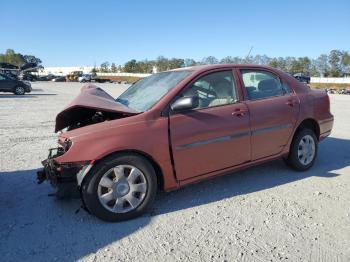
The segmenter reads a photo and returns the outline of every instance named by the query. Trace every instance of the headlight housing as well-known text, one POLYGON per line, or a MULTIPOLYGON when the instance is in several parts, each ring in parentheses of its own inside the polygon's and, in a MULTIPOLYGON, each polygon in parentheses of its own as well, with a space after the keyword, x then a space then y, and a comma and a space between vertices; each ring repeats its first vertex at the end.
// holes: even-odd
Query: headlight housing
POLYGON ((67 152, 70 148, 72 145, 73 144, 71 140, 67 138, 59 138, 58 140, 58 144, 62 146, 64 150, 64 152, 67 152))
POLYGON ((31 87, 31 83, 28 81, 23 81, 25 84, 26 85, 30 87, 31 87))

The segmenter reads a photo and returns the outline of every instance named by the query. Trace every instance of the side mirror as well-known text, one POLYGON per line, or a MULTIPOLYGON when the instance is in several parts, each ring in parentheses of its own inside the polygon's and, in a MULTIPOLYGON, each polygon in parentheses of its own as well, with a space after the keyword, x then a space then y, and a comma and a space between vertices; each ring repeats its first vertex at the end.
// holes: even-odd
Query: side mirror
POLYGON ((174 112, 176 112, 193 109, 199 106, 199 100, 198 96, 193 96, 191 97, 184 97, 180 98, 174 102, 171 106, 171 110, 174 112))

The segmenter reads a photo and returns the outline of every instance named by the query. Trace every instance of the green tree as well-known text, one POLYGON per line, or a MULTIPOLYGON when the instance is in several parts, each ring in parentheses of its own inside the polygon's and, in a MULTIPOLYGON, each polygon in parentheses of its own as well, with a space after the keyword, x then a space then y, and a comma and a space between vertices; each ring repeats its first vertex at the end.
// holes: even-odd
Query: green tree
POLYGON ((270 66, 276 68, 277 68, 284 71, 288 71, 287 68, 286 60, 284 58, 280 57, 276 58, 273 58, 269 63, 270 66))
POLYGON ((220 62, 220 63, 225 64, 235 63, 234 62, 234 58, 231 56, 227 56, 223 58, 222 58, 220 62))
POLYGON ((341 64, 342 52, 338 50, 332 50, 329 55, 328 58, 328 59, 330 66, 330 75, 333 77, 339 77, 342 75, 341 68, 341 64))
POLYGON ((254 58, 253 56, 252 63, 257 64, 264 65, 268 65, 271 60, 271 58, 265 55, 256 55, 254 58))
POLYGON ((170 69, 168 70, 182 67, 186 66, 185 65, 184 59, 173 58, 169 60, 168 61, 168 69, 170 69))
POLYGON ((14 65, 19 66, 25 63, 25 61, 23 55, 19 53, 14 53, 16 52, 12 49, 7 49, 4 54, 1 54, 0 57, 0 62, 4 62, 9 63, 14 65))
POLYGON ((342 57, 341 60, 341 64, 343 75, 348 75, 346 76, 350 75, 350 53, 349 55, 348 51, 343 51, 342 57))
POLYGON ((213 56, 209 56, 204 58, 203 57, 202 64, 218 64, 219 62, 219 60, 213 56))
POLYGON ((185 67, 195 66, 197 64, 195 60, 193 59, 188 58, 184 60, 184 63, 185 67))
POLYGON ((41 59, 38 58, 32 55, 24 55, 23 58, 24 59, 26 63, 34 63, 38 65, 40 65, 42 63, 41 59))
POLYGON ((162 56, 160 56, 156 59, 155 63, 155 67, 156 65, 157 69, 159 72, 168 70, 170 69, 169 66, 169 60, 166 58, 162 56))
POLYGON ((137 67, 137 63, 135 59, 133 59, 129 61, 124 65, 124 70, 122 71, 132 73, 136 73, 137 67))
POLYGON ((145 61, 141 61, 137 63, 137 69, 138 69, 140 73, 152 73, 153 67, 155 63, 156 62, 152 61, 144 60, 145 61))
POLYGON ((111 66, 111 72, 116 73, 117 71, 117 67, 115 63, 112 63, 111 66))
POLYGON ((329 55, 325 54, 320 55, 317 59, 312 59, 308 57, 294 57, 290 56, 286 57, 269 57, 265 55, 258 55, 246 57, 244 58, 236 56, 226 56, 219 61, 216 57, 210 56, 204 58, 198 62, 193 59, 188 58, 186 59, 173 58, 169 59, 163 56, 159 56, 154 60, 149 60, 137 61, 134 59, 126 63, 123 69, 125 72, 144 73, 151 73, 154 66, 156 66, 158 72, 181 67, 202 64, 233 63, 238 64, 251 63, 263 65, 268 65, 293 74, 302 72, 300 73, 308 74, 311 76, 337 76, 350 75, 350 55, 348 51, 332 50, 329 55))
POLYGON ((100 71, 103 72, 109 72, 109 62, 105 61, 107 62, 102 63, 100 66, 100 71))
POLYGON ((330 68, 328 61, 328 55, 326 54, 321 54, 316 60, 316 70, 318 71, 318 75, 322 77, 326 77, 329 76, 330 68))

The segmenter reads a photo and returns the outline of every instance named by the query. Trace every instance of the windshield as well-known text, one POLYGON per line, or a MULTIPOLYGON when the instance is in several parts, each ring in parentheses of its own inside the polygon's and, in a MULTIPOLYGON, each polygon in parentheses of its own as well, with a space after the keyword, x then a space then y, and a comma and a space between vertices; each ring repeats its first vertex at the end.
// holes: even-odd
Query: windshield
POLYGON ((122 94, 118 97, 116 101, 133 109, 139 112, 143 112, 148 110, 181 81, 189 75, 192 71, 170 71, 168 72, 164 72, 152 75, 137 82, 131 86, 122 94))

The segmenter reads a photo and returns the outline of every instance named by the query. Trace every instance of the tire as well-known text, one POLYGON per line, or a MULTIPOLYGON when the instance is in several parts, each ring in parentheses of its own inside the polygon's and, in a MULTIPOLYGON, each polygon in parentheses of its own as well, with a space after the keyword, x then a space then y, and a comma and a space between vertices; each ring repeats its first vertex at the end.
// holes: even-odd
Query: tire
POLYGON ((24 95, 25 93, 25 88, 21 86, 17 86, 16 88, 15 86, 14 94, 19 95, 24 95))
POLYGON ((112 222, 122 221, 134 218, 143 214, 153 204, 157 190, 157 178, 153 167, 148 160, 141 156, 134 154, 128 154, 126 155, 118 155, 107 158, 97 163, 83 182, 81 189, 81 194, 87 209, 95 216, 105 221, 112 222))
POLYGON ((314 131, 305 128, 296 133, 293 139, 288 157, 286 161, 289 166, 298 171, 305 171, 309 169, 314 163, 317 156, 318 148, 318 141, 314 131))

